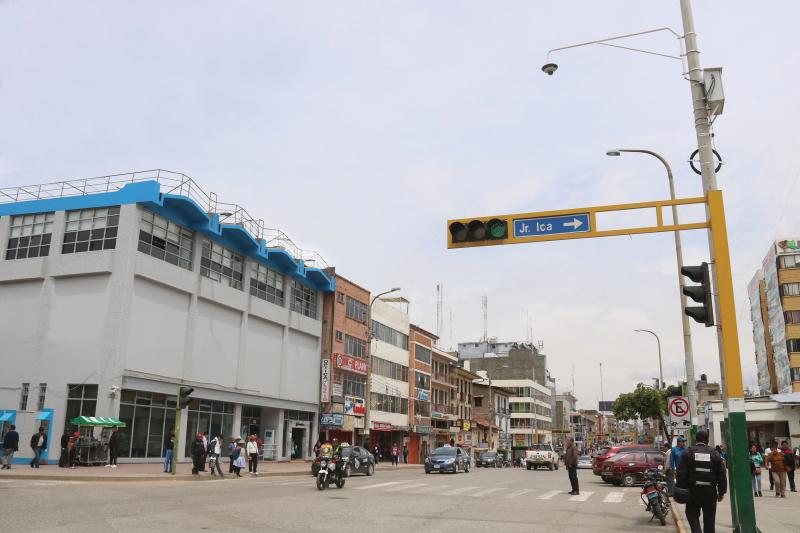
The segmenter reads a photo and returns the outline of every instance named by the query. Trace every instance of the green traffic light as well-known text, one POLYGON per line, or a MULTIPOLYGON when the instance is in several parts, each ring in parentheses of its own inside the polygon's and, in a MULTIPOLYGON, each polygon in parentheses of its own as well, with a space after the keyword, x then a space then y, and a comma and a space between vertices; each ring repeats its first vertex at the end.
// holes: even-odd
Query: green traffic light
POLYGON ((491 219, 487 224, 489 231, 489 233, 493 239, 499 239, 507 237, 507 227, 506 222, 499 219, 491 219))

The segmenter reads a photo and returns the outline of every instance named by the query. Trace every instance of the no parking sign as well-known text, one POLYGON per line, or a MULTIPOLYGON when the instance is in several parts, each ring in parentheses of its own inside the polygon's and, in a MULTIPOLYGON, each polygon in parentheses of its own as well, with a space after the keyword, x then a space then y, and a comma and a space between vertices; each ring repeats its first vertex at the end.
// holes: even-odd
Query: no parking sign
POLYGON ((686 397, 681 396, 668 398, 669 426, 673 429, 686 429, 691 427, 691 416, 688 398, 686 397))

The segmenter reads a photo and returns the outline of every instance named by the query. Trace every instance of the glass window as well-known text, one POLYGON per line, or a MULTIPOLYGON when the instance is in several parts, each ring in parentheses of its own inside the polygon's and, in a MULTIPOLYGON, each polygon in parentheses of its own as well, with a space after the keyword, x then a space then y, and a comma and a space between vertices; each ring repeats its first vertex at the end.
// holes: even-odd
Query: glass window
POLYGON ((345 335, 345 346, 344 350, 346 354, 354 356, 361 358, 367 358, 367 346, 365 341, 349 335, 345 335))
POLYGON ((120 206, 114 206, 101 208, 70 211, 66 211, 66 224, 62 249, 62 254, 75 253, 115 248, 119 222, 120 206))
POLYGON ((344 303, 345 301, 345 296, 343 292, 339 291, 337 293, 337 302, 340 303, 344 303))
POLYGON ((11 217, 10 236, 5 257, 9 260, 48 256, 52 235, 54 212, 20 215, 11 217))
POLYGON ((800 268, 800 254, 796 254, 794 255, 783 255, 778 257, 779 263, 780 268, 800 268))
POLYGON ((379 393, 372 392, 371 395, 370 408, 375 410, 394 413, 404 414, 408 414, 408 399, 379 393))
POLYGON ((368 308, 367 304, 349 296, 347 296, 346 312, 346 316, 355 320, 365 323, 367 319, 368 308))
POLYGON ((30 383, 22 383, 20 399, 19 406, 19 411, 26 411, 27 409, 28 400, 30 383))
POLYGON ((291 310, 313 319, 316 319, 317 311, 317 294, 315 290, 304 285, 296 280, 292 280, 292 287, 291 310))
POLYGON ((347 373, 343 373, 343 383, 342 381, 344 395, 349 396, 353 396, 361 398, 365 397, 366 378, 362 376, 357 376, 347 373))
POLYGON ((414 412, 415 416, 426 417, 430 417, 430 402, 427 402, 414 399, 414 412))
POLYGON ((142 252, 172 264, 192 271, 192 264, 194 232, 174 222, 147 210, 143 210, 140 225, 138 250, 142 252))
POLYGON ((232 411, 233 405, 226 402, 212 402, 208 400, 200 399, 198 401, 190 404, 188 408, 188 413, 186 435, 186 445, 184 451, 187 457, 191 455, 191 445, 195 438, 196 433, 201 433, 209 432, 209 436, 212 437, 214 432, 220 432, 223 438, 231 435, 233 420, 233 416, 232 411))
POLYGON ((423 374, 419 372, 415 372, 415 387, 423 389, 430 390, 430 381, 431 379, 429 375, 423 374))
POLYGON ((70 420, 78 416, 96 416, 96 402, 98 386, 86 384, 68 384, 68 389, 65 427, 71 428, 70 420))
POLYGON ((338 342, 342 342, 343 340, 343 332, 336 330, 335 333, 335 340, 338 342))
POLYGON ((280 306, 284 306, 284 276, 258 263, 251 263, 251 268, 250 291, 252 295, 280 306))
POLYGON ((415 344, 414 349, 415 356, 415 360, 421 362, 429 364, 431 363, 431 350, 426 347, 422 346, 418 344, 415 344))
POLYGON ((372 325, 373 332, 376 339, 396 346, 404 350, 408 350, 408 335, 404 334, 385 325, 373 320, 372 325))
POLYGON ((791 283, 786 283, 781 285, 781 291, 783 296, 796 296, 800 295, 800 283, 795 282, 791 283))
POLYGON ((791 380, 794 381, 800 381, 800 367, 794 367, 796 368, 791 368, 791 380))
POLYGON ((800 352, 800 339, 791 339, 787 340, 787 351, 790 352, 800 352))
POLYGON ((46 393, 47 383, 40 383, 39 386, 38 408, 41 412, 45 407, 46 393))
POLYGON ((786 324, 796 324, 800 323, 800 311, 788 311, 784 313, 785 319, 786 324))
POLYGON ((403 365, 379 358, 373 356, 371 359, 372 363, 372 373, 378 375, 405 382, 409 380, 408 367, 403 365))
POLYGON ((204 238, 203 245, 201 263, 201 275, 239 290, 243 290, 243 260, 242 256, 219 244, 204 238))

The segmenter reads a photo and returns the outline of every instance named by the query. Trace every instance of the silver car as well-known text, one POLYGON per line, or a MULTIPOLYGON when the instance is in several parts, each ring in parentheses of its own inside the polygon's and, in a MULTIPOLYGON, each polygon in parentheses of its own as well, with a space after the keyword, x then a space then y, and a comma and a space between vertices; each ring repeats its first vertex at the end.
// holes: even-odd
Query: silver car
POLYGON ((577 469, 592 469, 592 461, 591 456, 587 455, 579 456, 577 463, 577 469))

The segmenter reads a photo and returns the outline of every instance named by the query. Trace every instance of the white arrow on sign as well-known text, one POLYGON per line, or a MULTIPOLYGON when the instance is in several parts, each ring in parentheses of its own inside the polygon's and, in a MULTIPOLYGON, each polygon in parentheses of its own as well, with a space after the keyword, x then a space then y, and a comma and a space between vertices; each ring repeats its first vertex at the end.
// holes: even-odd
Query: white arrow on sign
POLYGON ((583 225, 582 221, 576 218, 574 218, 572 222, 565 222, 564 221, 563 226, 568 227, 572 227, 573 229, 577 229, 583 225))

